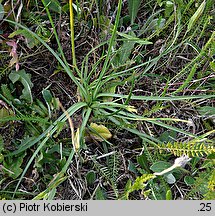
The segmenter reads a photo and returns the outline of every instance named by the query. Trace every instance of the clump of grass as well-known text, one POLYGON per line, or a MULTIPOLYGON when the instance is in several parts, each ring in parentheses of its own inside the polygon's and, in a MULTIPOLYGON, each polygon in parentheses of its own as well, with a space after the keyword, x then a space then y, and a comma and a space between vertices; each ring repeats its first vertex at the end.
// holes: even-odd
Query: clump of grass
MULTIPOLYGON (((57 194, 57 188, 70 177, 66 173, 70 165, 75 163, 77 167, 84 166, 84 160, 95 165, 90 167, 102 178, 103 184, 97 185, 90 197, 105 198, 105 190, 113 191, 114 199, 138 197, 141 189, 145 198, 156 199, 172 199, 173 193, 177 193, 177 187, 172 190, 170 184, 180 184, 181 178, 193 191, 200 178, 196 174, 196 166, 208 167, 205 173, 210 173, 213 165, 201 163, 201 158, 207 157, 208 161, 214 152, 214 145, 210 137, 215 131, 194 133, 183 129, 195 125, 191 119, 186 118, 181 114, 174 117, 162 114, 159 110, 165 110, 175 102, 188 103, 197 107, 199 103, 205 103, 215 97, 212 93, 201 94, 187 94, 185 90, 195 91, 190 84, 196 79, 198 70, 203 67, 210 58, 210 52, 213 48, 214 33, 210 34, 199 53, 193 55, 191 61, 187 57, 182 57, 190 62, 182 65, 182 69, 162 77, 158 73, 165 68, 177 58, 179 51, 198 46, 191 45, 197 36, 197 32, 193 28, 197 18, 205 19, 207 15, 205 10, 209 11, 211 7, 211 1, 204 1, 195 12, 191 9, 192 1, 185 5, 175 4, 172 9, 160 4, 163 9, 156 12, 150 16, 142 27, 138 22, 138 13, 148 5, 141 5, 139 0, 136 5, 128 1, 128 9, 130 17, 123 17, 122 12, 125 6, 121 0, 118 1, 117 9, 113 15, 113 21, 108 28, 110 37, 86 54, 82 62, 77 62, 76 55, 74 5, 71 0, 68 4, 69 8, 70 34, 71 42, 72 64, 66 60, 58 33, 55 27, 52 10, 57 10, 54 6, 43 0, 43 4, 58 47, 58 52, 46 41, 23 24, 5 18, 5 22, 15 26, 27 32, 50 52, 63 70, 75 85, 78 101, 65 110, 60 100, 52 96, 50 90, 44 89, 43 95, 47 108, 40 102, 30 101, 38 109, 29 111, 25 102, 16 103, 18 98, 12 97, 13 93, 2 87, 1 99, 8 103, 20 115, 5 118, 0 121, 21 121, 27 123, 29 131, 33 131, 34 137, 27 131, 26 136, 15 151, 7 153, 2 160, 4 164, 9 164, 10 159, 18 158, 16 163, 18 172, 15 178, 19 181, 14 187, 13 198, 18 195, 18 190, 30 166, 34 166, 36 171, 41 170, 50 162, 44 162, 43 157, 52 161, 51 152, 56 152, 60 157, 55 169, 54 178, 46 180, 46 189, 42 191, 37 189, 33 199, 54 199, 57 194), (128 170, 134 181, 128 179, 121 185, 117 182, 122 174, 119 161, 125 156, 119 157, 123 147, 116 151, 121 142, 114 146, 118 130, 127 131, 133 138, 138 137, 139 141, 138 148, 125 146, 129 151, 133 150, 139 152, 132 154, 130 158, 124 159, 124 166, 129 163, 128 170), (160 89, 149 96, 143 95, 135 95, 136 88, 142 78, 153 76, 167 83, 164 89, 160 89), (171 167, 172 156, 182 156, 184 154, 192 158, 189 172, 179 166, 167 173, 162 171, 171 167), (69 142, 69 148, 63 149, 62 143, 56 144, 56 139, 66 126, 67 120, 70 129, 69 142), (85 158, 85 150, 90 149, 90 144, 97 145, 103 156, 97 157, 95 153, 90 160, 85 158), (145 110, 143 115, 139 113, 138 101, 142 104, 153 103, 149 111, 145 110), (177 80, 182 80, 181 84, 173 92, 169 91, 169 86, 174 85, 177 80), (62 115, 52 118, 51 111, 60 107, 62 115), (155 45, 160 37, 164 38, 164 45, 160 46, 157 54, 155 45), (27 162, 22 161, 29 149, 34 149, 27 162), (75 126, 73 121, 75 115, 79 115, 81 124, 75 126), (96 63, 90 62, 90 57, 98 55, 96 63), (120 32, 122 25, 129 25, 126 31, 120 32), (162 177, 157 177, 152 173, 166 173, 162 177), (193 11, 192 17, 187 17, 186 11, 193 11), (47 121, 43 122, 43 115, 47 116, 47 121), (97 123, 97 128, 93 127, 91 123, 97 123), (32 116, 36 110, 39 116, 32 116), (31 122, 39 122, 35 127, 31 122), (106 158, 102 163, 100 158, 106 158), (105 132, 111 135, 106 137, 105 132), (106 140, 111 136, 112 140, 106 140), (154 50, 152 55, 150 49, 154 50), (104 186, 106 181, 108 187, 104 186), (102 54, 99 49, 103 49, 102 54), (128 22, 124 23, 127 18, 128 22)), ((22 77, 22 83, 27 80, 29 85, 25 86, 22 94, 26 95, 27 87, 32 88, 27 74, 22 77)), ((88 176, 88 184, 94 184, 97 176, 91 173, 88 176)), ((201 192, 203 197, 210 193, 211 178, 208 178, 208 193, 201 192)), ((197 26, 201 32, 201 36, 206 28, 206 24, 197 26)), ((91 21, 103 22, 98 17, 104 14, 100 14, 91 21)), ((81 10, 80 5, 76 4, 77 11, 81 10)), ((97 2, 96 8, 103 7, 97 2)), ((195 192, 189 194, 195 197, 195 192)), ((99 23, 100 27, 105 23, 99 23)), ((74 185, 70 182, 74 190, 74 185)))

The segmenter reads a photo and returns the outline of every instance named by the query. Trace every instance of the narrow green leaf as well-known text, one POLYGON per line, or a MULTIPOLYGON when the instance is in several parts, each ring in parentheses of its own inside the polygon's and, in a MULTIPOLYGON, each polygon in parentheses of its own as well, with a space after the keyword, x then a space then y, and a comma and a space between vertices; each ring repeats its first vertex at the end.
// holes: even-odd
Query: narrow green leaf
POLYGON ((4 8, 2 4, 0 2, 0 20, 2 20, 4 16, 4 8))
MULTIPOLYGON (((34 139, 22 148, 20 148, 5 156, 11 156, 16 155, 22 152, 28 148, 29 148, 44 138, 46 138, 46 141, 43 140, 44 144, 50 137, 52 135, 57 131, 59 130, 59 122, 63 122, 64 123, 67 119, 66 115, 67 114, 63 113, 48 129, 44 131, 41 135, 34 139)), ((87 105, 83 102, 79 102, 70 107, 67 111, 71 117, 76 111, 77 111, 87 105)), ((43 143, 39 144, 42 145, 42 144, 43 143)))
MULTIPOLYGON (((170 101, 183 100, 200 99, 204 99, 215 98, 215 95, 202 95, 184 96, 169 96, 164 97, 156 96, 133 96, 132 94, 131 99, 136 100, 154 101, 170 101)), ((98 95, 97 98, 100 97, 114 97, 124 99, 128 98, 129 95, 114 94, 108 93, 102 93, 98 95)))
POLYGON ((215 107, 209 106, 201 106, 203 107, 198 107, 197 109, 198 113, 202 116, 211 116, 215 115, 215 107))
POLYGON ((143 45, 154 44, 152 42, 142 39, 139 38, 131 35, 119 32, 117 32, 118 35, 129 40, 130 41, 137 43, 141 45, 143 45))
POLYGON ((113 47, 113 45, 115 42, 116 34, 120 19, 120 17, 122 6, 122 0, 119 0, 118 3, 118 7, 115 22, 113 29, 111 38, 110 39, 107 53, 102 69, 98 78, 97 79, 97 83, 93 94, 93 98, 96 98, 98 93, 99 93, 101 87, 101 81, 107 71, 108 65, 110 61, 113 47))
POLYGON ((132 26, 134 22, 138 12, 139 8, 140 8, 141 0, 128 0, 128 4, 129 14, 131 21, 132 26))
POLYGON ((9 22, 10 23, 14 24, 27 31, 39 41, 49 50, 49 52, 53 54, 53 55, 58 61, 64 69, 66 72, 77 86, 78 86, 81 91, 82 95, 86 98, 86 90, 78 80, 72 72, 69 67, 59 56, 46 42, 35 33, 33 32, 28 28, 24 26, 17 22, 16 22, 6 19, 5 21, 9 22))
POLYGON ((189 32, 192 28, 196 22, 202 14, 204 10, 206 3, 206 1, 204 0, 200 6, 199 6, 197 10, 194 14, 190 19, 189 23, 188 24, 187 31, 189 32))
POLYGON ((54 187, 47 195, 47 200, 54 200, 55 195, 57 191, 56 187, 55 189, 54 187))
POLYGON ((179 92, 186 88, 189 84, 195 74, 197 68, 197 64, 194 64, 194 65, 191 70, 187 78, 183 83, 174 93, 174 94, 179 92))

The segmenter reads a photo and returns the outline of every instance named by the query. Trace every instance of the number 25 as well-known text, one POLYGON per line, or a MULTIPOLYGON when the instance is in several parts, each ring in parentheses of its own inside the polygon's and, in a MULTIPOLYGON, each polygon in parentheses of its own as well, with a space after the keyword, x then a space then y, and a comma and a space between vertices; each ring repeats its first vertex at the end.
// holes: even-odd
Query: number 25
POLYGON ((200 211, 211 211, 211 203, 200 203, 201 208, 200 211))

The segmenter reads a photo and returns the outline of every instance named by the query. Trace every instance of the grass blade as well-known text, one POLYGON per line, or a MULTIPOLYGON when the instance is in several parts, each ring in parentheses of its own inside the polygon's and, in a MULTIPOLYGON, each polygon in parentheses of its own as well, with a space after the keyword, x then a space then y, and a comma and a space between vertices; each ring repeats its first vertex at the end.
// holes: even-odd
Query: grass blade
POLYGON ((131 21, 131 25, 133 25, 137 15, 138 9, 139 11, 140 4, 142 0, 128 0, 128 4, 129 14, 131 21))
POLYGON ((74 39, 75 41, 74 36, 74 20, 73 5, 72 6, 73 1, 71 0, 69 0, 69 4, 70 16, 70 22, 71 38, 72 54, 73 65, 75 68, 76 70, 77 68, 77 66, 75 52, 75 46, 74 39))
POLYGON ((95 89, 93 94, 93 98, 96 98, 97 95, 101 86, 100 87, 100 82, 105 74, 107 70, 107 67, 109 63, 112 51, 112 49, 114 42, 118 26, 120 18, 120 16, 122 5, 122 0, 119 0, 118 4, 118 8, 115 22, 114 27, 113 29, 111 38, 109 44, 106 58, 104 64, 102 68, 102 70, 97 80, 98 81, 95 89))
POLYGON ((204 10, 206 3, 206 1, 204 0, 197 10, 194 14, 190 19, 189 24, 188 22, 187 32, 189 32, 193 27, 196 22, 202 14, 204 10))
POLYGON ((6 21, 15 25, 16 25, 21 28, 26 30, 27 31, 45 46, 53 55, 58 61, 72 80, 81 91, 81 92, 85 99, 87 96, 86 90, 83 86, 74 75, 72 72, 58 55, 47 43, 36 34, 29 29, 19 23, 9 20, 6 19, 5 21, 6 21))
MULTIPOLYGON (((26 166, 17 184, 15 189, 14 194, 15 195, 18 188, 23 178, 31 164, 35 158, 36 156, 48 140, 54 134, 57 129, 57 126, 51 126, 50 129, 48 129, 36 139, 33 143, 34 144, 43 138, 45 139, 39 144, 39 145, 32 156, 31 157, 26 166)), ((74 108, 69 112, 69 116, 73 115, 74 113, 85 105, 85 103, 78 103, 78 107, 77 104, 75 104, 70 108, 74 108)), ((66 121, 67 119, 66 113, 65 115, 64 113, 65 118, 60 121, 64 121, 62 120, 66 121)), ((57 121, 54 122, 57 123, 57 121)), ((31 145, 32 147, 32 142, 31 145)))
MULTIPOLYGON (((130 100, 136 100, 153 101, 175 101, 184 100, 201 99, 205 99, 214 98, 215 96, 215 95, 195 95, 193 96, 172 96, 167 97, 153 96, 131 96, 130 100)), ((122 99, 125 99, 129 97, 129 95, 114 94, 108 93, 102 93, 98 95, 97 98, 104 97, 114 97, 122 99)))

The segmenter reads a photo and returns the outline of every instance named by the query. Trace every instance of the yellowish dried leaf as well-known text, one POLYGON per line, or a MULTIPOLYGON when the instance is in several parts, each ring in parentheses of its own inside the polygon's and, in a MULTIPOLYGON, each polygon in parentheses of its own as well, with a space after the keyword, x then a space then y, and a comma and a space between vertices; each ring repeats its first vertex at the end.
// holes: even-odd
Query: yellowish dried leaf
POLYGON ((125 108, 130 112, 138 113, 136 112, 138 112, 136 108, 134 106, 130 106, 130 105, 125 108))
POLYGON ((75 134, 74 140, 74 144, 76 152, 80 149, 80 128, 78 128, 75 134))
POLYGON ((95 123, 91 123, 90 126, 95 133, 91 131, 89 132, 92 137, 98 141, 100 141, 100 142, 104 140, 105 138, 106 140, 111 138, 112 136, 112 135, 108 128, 103 125, 99 125, 95 123))

